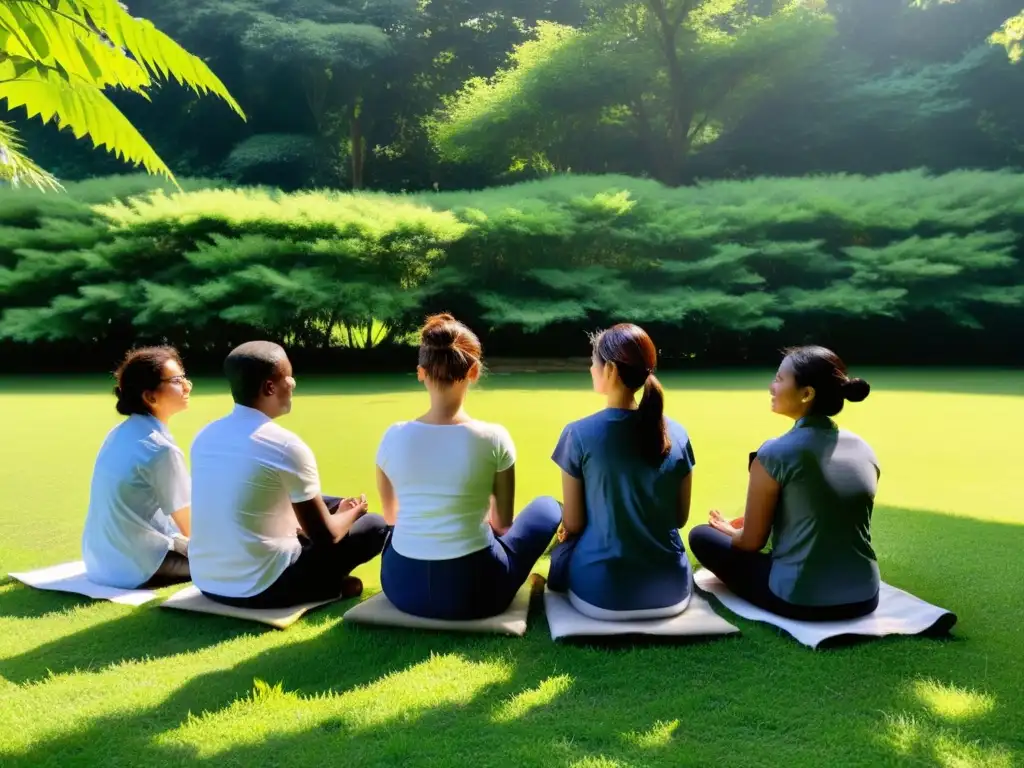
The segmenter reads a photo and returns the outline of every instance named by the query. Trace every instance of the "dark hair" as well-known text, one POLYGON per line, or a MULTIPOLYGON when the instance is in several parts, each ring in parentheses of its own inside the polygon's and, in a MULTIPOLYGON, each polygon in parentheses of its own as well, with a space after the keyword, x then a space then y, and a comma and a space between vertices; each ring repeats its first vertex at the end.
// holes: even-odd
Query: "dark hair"
POLYGON ((274 378, 280 362, 287 358, 285 350, 278 344, 267 341, 251 341, 238 346, 227 355, 223 367, 223 372, 229 382, 233 399, 238 404, 251 407, 258 399, 264 383, 274 378))
POLYGON ((157 390, 163 382, 165 364, 173 360, 183 367, 181 358, 177 350, 169 346, 154 346, 129 350, 114 374, 117 383, 112 392, 117 398, 116 409, 119 414, 126 416, 135 414, 142 415, 151 415, 152 411, 144 399, 144 392, 157 390))
POLYGON ((668 453, 671 446, 664 417, 664 397, 661 385, 654 373, 657 363, 657 352, 653 342, 643 329, 633 324, 618 324, 591 337, 594 358, 603 363, 613 362, 625 387, 634 393, 642 387, 644 391, 638 410, 639 416, 638 447, 644 458, 652 463, 660 464, 668 453))
POLYGON ((797 387, 813 387, 816 393, 809 413, 832 417, 843 411, 844 401, 860 402, 866 399, 870 392, 870 385, 861 378, 848 378, 846 364, 832 350, 819 346, 801 346, 784 350, 784 354, 791 361, 797 387))
POLYGON ((418 365, 423 368, 430 379, 438 383, 448 385, 465 379, 473 365, 482 362, 482 348, 478 337, 465 325, 448 314, 437 314, 428 318, 420 331, 421 341, 418 357, 418 365))

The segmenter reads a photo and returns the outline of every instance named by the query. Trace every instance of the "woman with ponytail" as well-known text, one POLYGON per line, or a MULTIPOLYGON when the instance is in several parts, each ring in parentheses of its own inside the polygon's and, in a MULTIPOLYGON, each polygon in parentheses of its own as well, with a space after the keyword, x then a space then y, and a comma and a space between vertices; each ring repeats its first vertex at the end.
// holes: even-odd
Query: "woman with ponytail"
POLYGON ((564 428, 552 458, 562 471, 564 501, 561 543, 553 550, 548 585, 554 591, 567 591, 571 603, 583 614, 599 620, 632 620, 673 616, 685 610, 691 595, 691 571, 679 531, 688 519, 695 460, 689 436, 682 426, 664 416, 664 393, 654 373, 658 361, 655 346, 646 332, 637 325, 619 324, 592 337, 592 379, 595 392, 606 397, 606 408, 564 428), (642 389, 640 403, 635 398, 642 389))
POLYGON ((832 417, 842 412, 845 401, 860 402, 868 396, 871 387, 861 379, 848 377, 845 363, 833 352, 817 345, 788 349, 770 388, 772 410, 795 421, 791 431, 767 442, 751 457, 745 515, 729 522, 717 511, 710 512, 709 524, 692 529, 689 539, 693 555, 734 593, 765 610, 787 618, 806 621, 848 620, 872 613, 877 608, 880 575, 869 529, 880 472, 875 454, 865 441, 849 431, 839 429, 832 417), (761 552, 771 536, 773 546, 770 553, 761 552))
POLYGON ((401 611, 423 617, 450 620, 471 620, 504 613, 555 535, 561 514, 557 501, 549 497, 538 498, 514 517, 516 448, 507 430, 500 425, 472 419, 464 408, 469 389, 482 375, 482 348, 474 332, 448 314, 431 316, 422 329, 417 374, 430 396, 430 409, 418 419, 394 424, 384 434, 377 453, 377 481, 384 519, 394 529, 383 551, 381 581, 386 596, 401 611))
POLYGON ((126 418, 109 432, 99 451, 93 471, 88 510, 82 538, 83 558, 90 581, 120 588, 158 587, 191 580, 186 548, 190 531, 191 484, 183 453, 169 431, 169 419, 188 408, 192 386, 185 374, 178 351, 169 346, 139 348, 129 351, 115 373, 116 411, 126 418))

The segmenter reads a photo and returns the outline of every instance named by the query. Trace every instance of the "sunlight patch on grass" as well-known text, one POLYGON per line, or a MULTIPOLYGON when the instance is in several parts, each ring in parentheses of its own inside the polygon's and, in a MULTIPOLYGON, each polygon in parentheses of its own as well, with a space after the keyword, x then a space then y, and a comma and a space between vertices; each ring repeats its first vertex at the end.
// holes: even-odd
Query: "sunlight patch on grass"
POLYGON ((624 740, 633 745, 645 749, 660 748, 668 746, 680 724, 678 718, 668 722, 658 721, 648 730, 644 732, 633 731, 622 735, 624 740))
POLYGON ((915 682, 913 686, 915 695, 933 714, 948 720, 965 720, 989 713, 995 707, 995 699, 990 695, 965 689, 952 685, 946 685, 933 680, 921 680, 915 682))
POLYGON ((286 690, 280 682, 254 680, 253 692, 221 710, 191 717, 180 727, 159 737, 158 746, 187 749, 200 758, 210 758, 246 745, 255 746, 262 742, 326 728, 352 734, 386 727, 396 722, 406 726, 433 709, 467 704, 488 687, 509 680, 514 667, 505 660, 469 662, 458 653, 432 656, 432 658, 401 671, 387 675, 368 685, 356 687, 341 694, 324 694, 305 696, 286 690))
POLYGON ((572 678, 566 674, 547 678, 534 688, 522 692, 505 701, 493 715, 492 720, 496 722, 508 722, 525 716, 535 709, 551 703, 560 695, 568 691, 572 684, 572 678))
POLYGON ((608 758, 603 756, 589 756, 569 763, 569 768, 627 768, 633 764, 626 763, 608 758))
POLYGON ((945 768, 1010 768, 1014 765, 1012 753, 1000 744, 992 746, 965 739, 957 732, 952 732, 906 714, 900 714, 888 717, 887 740, 896 752, 903 756, 927 761, 945 768))

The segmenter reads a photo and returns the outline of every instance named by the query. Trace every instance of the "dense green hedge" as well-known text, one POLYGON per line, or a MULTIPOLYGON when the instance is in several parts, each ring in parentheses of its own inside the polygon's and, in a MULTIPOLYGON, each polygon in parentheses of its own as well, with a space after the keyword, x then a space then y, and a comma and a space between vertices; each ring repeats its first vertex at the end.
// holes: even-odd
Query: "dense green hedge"
POLYGON ((621 318, 657 328, 667 353, 721 361, 746 357, 750 343, 767 348, 815 337, 861 338, 911 362, 918 357, 908 344, 947 350, 951 363, 961 354, 948 341, 983 337, 992 355, 1019 342, 1024 291, 1021 245, 1024 228, 1024 174, 964 172, 935 177, 911 172, 877 177, 833 177, 720 182, 678 189, 626 177, 567 177, 475 192, 410 195, 321 192, 287 194, 262 188, 216 188, 197 180, 176 194, 147 179, 123 177, 73 184, 65 195, 0 189, 0 337, 21 344, 73 342, 83 348, 167 339, 185 348, 215 354, 244 337, 272 337, 306 350, 376 346, 403 340, 425 313, 448 308, 475 323, 489 340, 491 353, 558 355, 580 351, 580 331, 621 318))

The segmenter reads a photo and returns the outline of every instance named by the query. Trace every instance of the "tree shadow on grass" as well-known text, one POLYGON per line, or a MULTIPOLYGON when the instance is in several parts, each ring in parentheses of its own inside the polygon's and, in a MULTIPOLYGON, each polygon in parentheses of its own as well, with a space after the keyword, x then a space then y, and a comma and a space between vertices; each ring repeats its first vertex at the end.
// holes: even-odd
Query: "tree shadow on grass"
MULTIPOLYGON (((270 649, 230 667, 195 676, 153 707, 130 713, 112 713, 86 723, 65 723, 59 734, 3 759, 11 767, 85 763, 156 765, 542 765, 630 764, 641 765, 874 765, 911 761, 946 765, 959 760, 1011 765, 1024 758, 1024 744, 1017 722, 1024 703, 1024 672, 1019 665, 1019 585, 1024 582, 1024 527, 908 510, 878 508, 874 536, 886 581, 959 614, 954 641, 897 637, 826 651, 810 651, 771 627, 727 615, 745 633, 737 642, 608 650, 552 644, 543 616, 534 612, 525 638, 482 637, 347 627, 333 615, 310 615, 319 632, 311 638, 270 649), (467 665, 494 665, 507 671, 481 684, 467 674, 465 696, 451 693, 460 681, 417 675, 416 670, 450 656, 467 665), (365 716, 378 697, 409 695, 409 710, 365 716), (282 687, 251 698, 255 679, 282 687)), ((150 639, 131 634, 126 652, 135 657, 150 639)), ((111 633, 102 643, 125 645, 111 633)), ((74 652, 70 639, 62 652, 74 652)))
MULTIPOLYGON (((16 683, 29 683, 45 679, 51 675, 77 671, 92 672, 129 661, 152 660, 201 650, 246 635, 275 630, 211 615, 208 622, 176 611, 158 609, 158 603, 154 603, 125 611, 125 606, 97 605, 100 609, 123 614, 44 643, 16 656, 0 660, 0 676, 16 683)), ((33 606, 37 607, 48 602, 52 594, 25 589, 0 597, 0 615, 12 615, 6 611, 13 607, 24 618, 33 606)), ((66 606, 42 614, 49 615, 66 610, 66 606)))
POLYGON ((42 590, 29 587, 13 579, 0 583, 0 617, 25 618, 43 618, 56 614, 60 614, 80 606, 101 603, 88 598, 70 593, 42 590))

